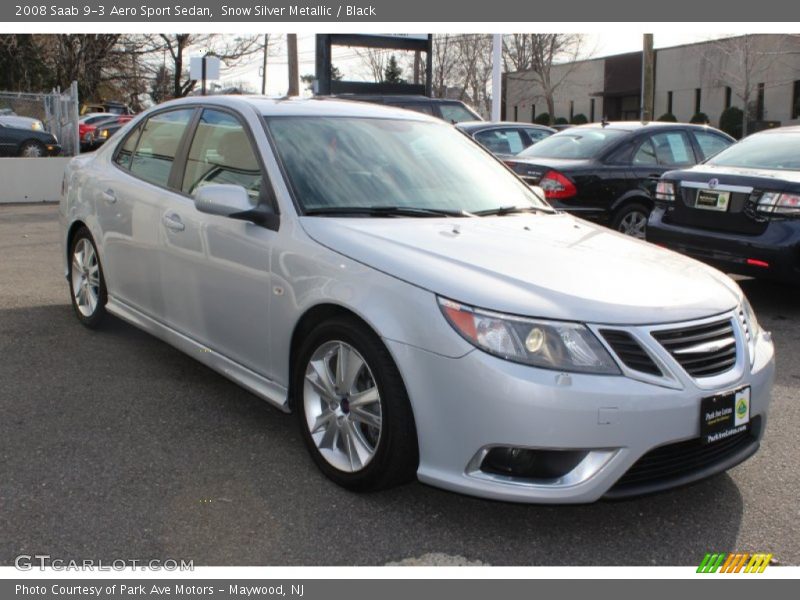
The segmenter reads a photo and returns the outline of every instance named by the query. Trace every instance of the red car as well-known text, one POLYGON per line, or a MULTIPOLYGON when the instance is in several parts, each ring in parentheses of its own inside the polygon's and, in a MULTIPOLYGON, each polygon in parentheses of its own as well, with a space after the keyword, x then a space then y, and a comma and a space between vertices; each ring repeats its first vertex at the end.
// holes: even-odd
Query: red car
POLYGON ((95 147, 93 133, 99 125, 107 125, 123 123, 130 121, 133 117, 132 115, 120 115, 109 113, 89 113, 80 118, 78 130, 81 148, 83 150, 89 150, 95 147))

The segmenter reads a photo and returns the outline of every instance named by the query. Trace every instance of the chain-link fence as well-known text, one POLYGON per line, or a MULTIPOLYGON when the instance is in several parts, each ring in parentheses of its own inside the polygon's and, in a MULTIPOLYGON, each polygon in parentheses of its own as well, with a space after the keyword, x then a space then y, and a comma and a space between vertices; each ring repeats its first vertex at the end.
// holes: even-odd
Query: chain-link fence
POLYGON ((72 156, 79 154, 79 136, 78 132, 79 106, 77 82, 73 82, 69 89, 63 92, 55 89, 49 93, 25 93, 0 91, 0 120, 5 126, 27 128, 35 130, 42 129, 56 136, 62 148, 61 155, 72 156))

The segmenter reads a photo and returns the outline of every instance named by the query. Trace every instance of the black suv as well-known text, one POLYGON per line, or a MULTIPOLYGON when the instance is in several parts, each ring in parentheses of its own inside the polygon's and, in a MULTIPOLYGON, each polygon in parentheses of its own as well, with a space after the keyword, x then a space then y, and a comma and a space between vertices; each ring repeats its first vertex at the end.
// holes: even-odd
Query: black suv
POLYGON ((340 94, 336 98, 381 104, 412 110, 433 116, 454 124, 460 122, 482 120, 480 116, 472 109, 461 101, 441 98, 432 98, 420 95, 405 95, 399 94, 395 95, 383 94, 340 94))
POLYGON ((549 202, 556 208, 589 219, 610 225, 618 231, 644 239, 648 217, 654 205, 653 198, 657 181, 665 171, 692 166, 729 147, 735 140, 723 132, 707 126, 673 123, 613 122, 572 127, 551 136, 531 146, 505 162, 529 184, 541 186, 549 202))

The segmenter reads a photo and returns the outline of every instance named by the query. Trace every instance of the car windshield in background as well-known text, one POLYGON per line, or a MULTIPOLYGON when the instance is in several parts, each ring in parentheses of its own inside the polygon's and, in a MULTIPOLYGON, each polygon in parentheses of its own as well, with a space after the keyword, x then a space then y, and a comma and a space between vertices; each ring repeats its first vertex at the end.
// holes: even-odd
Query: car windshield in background
POLYGON ((346 117, 266 117, 268 126, 298 202, 306 212, 334 212, 338 209, 369 212, 391 209, 417 209, 420 216, 437 211, 450 214, 490 212, 509 208, 550 210, 543 200, 539 200, 529 188, 477 145, 449 125, 425 121, 346 117))
POLYGON ((792 133, 768 133, 747 138, 712 157, 706 164, 718 166, 760 169, 800 170, 800 154, 797 149, 800 145, 800 135, 792 133))
POLYGON ((595 157, 616 141, 630 132, 605 128, 575 128, 546 138, 524 150, 516 156, 526 158, 539 157, 569 159, 586 159, 595 157))

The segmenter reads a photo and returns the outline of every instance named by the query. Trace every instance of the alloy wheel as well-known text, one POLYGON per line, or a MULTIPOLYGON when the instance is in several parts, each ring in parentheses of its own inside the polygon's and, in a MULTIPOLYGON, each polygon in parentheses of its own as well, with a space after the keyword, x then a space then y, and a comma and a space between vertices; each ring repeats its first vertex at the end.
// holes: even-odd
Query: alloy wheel
POLYGON ((99 265, 96 253, 92 244, 88 239, 82 238, 76 244, 73 251, 71 269, 71 277, 72 291, 77 308, 84 317, 91 317, 96 311, 100 296, 100 282, 99 265))
POLYGON ((381 438, 382 428, 382 411, 380 394, 373 374, 364 358, 348 343, 336 340, 323 343, 312 355, 305 370, 303 397, 306 425, 313 441, 321 456, 333 467, 343 472, 354 473, 363 470, 375 456, 381 438))
POLYGON ((646 228, 648 219, 648 215, 636 210, 634 210, 625 215, 621 220, 619 224, 618 230, 623 233, 639 239, 645 239, 646 228))

